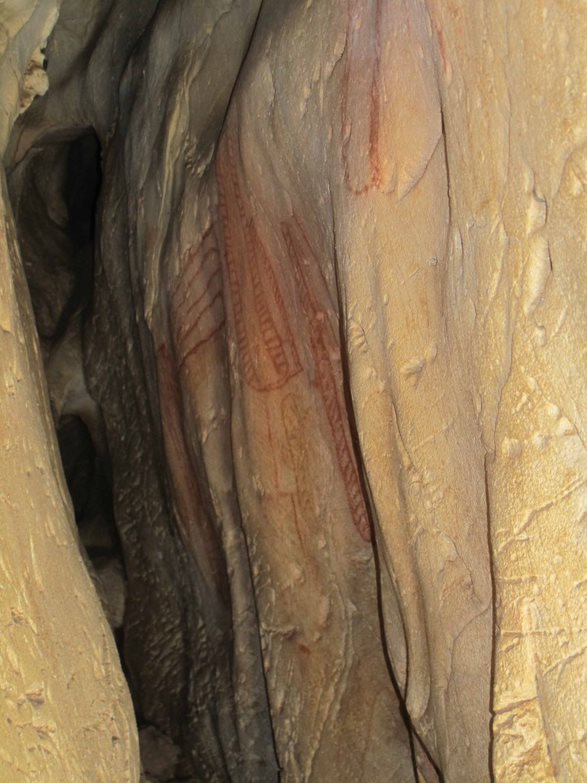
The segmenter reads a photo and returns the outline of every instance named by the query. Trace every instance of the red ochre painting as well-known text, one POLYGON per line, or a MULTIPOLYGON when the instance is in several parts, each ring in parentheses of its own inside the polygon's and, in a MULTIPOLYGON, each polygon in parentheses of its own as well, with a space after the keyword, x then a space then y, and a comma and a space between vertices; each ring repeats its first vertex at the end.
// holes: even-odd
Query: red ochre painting
POLYGON ((230 295, 241 373, 246 384, 258 392, 265 392, 281 388, 302 369, 283 298, 271 259, 243 197, 240 175, 237 166, 236 141, 229 131, 225 137, 219 151, 218 162, 219 209, 222 222, 228 287, 230 295))
POLYGON ((180 274, 172 292, 171 301, 171 318, 174 343, 180 369, 191 359, 224 328, 225 320, 222 283, 222 271, 213 225, 205 233, 200 243, 196 246, 189 246, 183 254, 180 274))
POLYGON ((317 384, 331 432, 337 460, 342 476, 349 505, 356 528, 364 541, 371 541, 370 524, 353 449, 343 391, 343 381, 340 363, 340 344, 324 311, 320 304, 317 293, 320 288, 325 292, 326 286, 323 280, 318 284, 319 274, 314 274, 310 282, 308 269, 318 272, 319 265, 300 222, 295 218, 290 222, 282 222, 282 231, 288 254, 294 267, 299 296, 308 328, 311 350, 314 362, 317 384))

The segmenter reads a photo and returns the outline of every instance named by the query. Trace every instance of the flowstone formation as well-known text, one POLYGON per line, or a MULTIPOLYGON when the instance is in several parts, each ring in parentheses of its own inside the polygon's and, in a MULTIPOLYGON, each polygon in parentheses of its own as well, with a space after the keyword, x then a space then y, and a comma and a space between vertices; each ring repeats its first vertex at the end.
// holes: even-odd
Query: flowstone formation
POLYGON ((3 176, 0 266, 0 455, 2 613, 8 641, 0 656, 0 777, 16 783, 78 781, 355 781, 412 783, 568 782, 587 778, 584 713, 587 685, 586 427, 587 239, 587 12, 579 0, 474 0, 227 0, 14 2, 0 8, 3 176))

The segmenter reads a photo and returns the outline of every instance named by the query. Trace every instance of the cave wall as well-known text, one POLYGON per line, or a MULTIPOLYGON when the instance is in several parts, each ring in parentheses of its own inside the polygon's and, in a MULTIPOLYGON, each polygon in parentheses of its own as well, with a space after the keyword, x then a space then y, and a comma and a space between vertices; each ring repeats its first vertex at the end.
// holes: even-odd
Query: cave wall
MULTIPOLYGON (((218 2, 96 2, 88 19, 78 2, 65 0, 47 51, 50 88, 17 123, 6 158, 23 251, 27 229, 25 184, 36 152, 93 129, 100 143, 102 176, 94 250, 94 290, 84 323, 83 368, 90 395, 100 409, 111 459, 114 509, 128 579, 123 652, 139 721, 155 726, 181 746, 198 780, 323 780, 576 781, 584 777, 587 757, 582 719, 585 696, 585 409, 587 284, 585 273, 586 12, 580 0, 505 3, 431 0, 218 2)), ((31 243, 24 267, 39 270, 42 250, 31 243)), ((37 353, 25 374, 32 394, 41 367, 37 353)), ((35 443, 52 444, 46 417, 35 443)), ((134 733, 123 749, 136 764, 134 733)), ((57 559, 74 558, 72 538, 57 559)), ((31 313, 22 328, 32 345, 31 313)), ((60 476, 54 462, 44 477, 60 476)))
MULTIPOLYGON (((0 406, 0 525, 3 537, 0 558, 2 641, 0 648, 0 778, 4 781, 137 781, 139 772, 137 735, 131 701, 112 637, 79 550, 71 505, 63 476, 50 409, 39 343, 3 167, 0 173, 0 406)), ((0 116, 0 149, 4 154, 11 124, 47 86, 42 50, 58 16, 59 4, 54 2, 4 4, 1 10, 2 50, 0 54, 0 92, 3 101, 0 116)))

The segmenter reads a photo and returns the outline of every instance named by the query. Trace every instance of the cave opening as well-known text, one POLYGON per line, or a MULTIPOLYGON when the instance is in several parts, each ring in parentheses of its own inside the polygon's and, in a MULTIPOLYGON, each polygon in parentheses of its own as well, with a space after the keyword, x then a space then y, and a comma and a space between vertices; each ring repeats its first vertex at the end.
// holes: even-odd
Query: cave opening
POLYGON ((33 149, 12 177, 12 195, 23 259, 45 370, 50 403, 65 479, 70 495, 84 555, 120 649, 124 608, 124 561, 114 519, 111 466, 104 425, 99 407, 89 394, 85 380, 84 353, 84 329, 92 307, 94 276, 94 247, 96 236, 96 215, 101 183, 101 146, 94 130, 84 130, 71 137, 53 139, 33 149))
POLYGON ((112 478, 112 470, 104 424, 99 405, 92 399, 85 380, 87 358, 84 349, 84 335, 93 300, 97 209, 101 183, 101 146, 94 131, 88 131, 65 143, 62 157, 65 169, 62 180, 63 201, 66 209, 65 229, 70 251, 69 259, 70 280, 68 292, 50 339, 46 361, 48 386, 64 472, 86 561, 122 657, 125 595, 125 571, 123 554, 114 518, 112 478))
MULTIPOLYGON (((101 376, 89 346, 96 313, 95 302, 100 276, 96 261, 102 173, 102 149, 97 135, 91 128, 42 139, 10 173, 9 189, 45 373, 50 406, 66 485, 69 492, 82 556, 112 631, 132 701, 139 733, 141 765, 151 781, 191 780, 191 763, 171 738, 168 726, 158 726, 143 709, 145 683, 136 674, 136 639, 129 655, 125 630, 129 600, 142 600, 136 591, 130 599, 129 574, 115 514, 113 462, 107 436, 105 418, 98 400, 92 397, 90 374, 101 376)), ((152 615, 153 606, 143 610, 152 615)))
POLYGON ((123 627, 126 591, 126 578, 123 552, 114 517, 112 467, 102 413, 87 388, 84 343, 84 331, 91 314, 94 290, 96 219, 102 177, 100 141, 92 129, 58 135, 37 145, 11 174, 9 183, 24 267, 44 366, 50 405, 66 484, 70 495, 83 558, 96 588, 115 638, 123 665, 123 627))

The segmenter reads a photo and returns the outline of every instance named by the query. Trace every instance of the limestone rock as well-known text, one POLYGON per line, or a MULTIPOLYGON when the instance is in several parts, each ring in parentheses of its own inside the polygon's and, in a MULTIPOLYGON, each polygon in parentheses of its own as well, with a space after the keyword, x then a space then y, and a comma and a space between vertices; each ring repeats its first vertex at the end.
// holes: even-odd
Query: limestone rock
MULTIPOLYGON (((65 781, 136 781, 138 777, 138 747, 131 702, 114 643, 77 547, 71 506, 65 487, 49 405, 38 339, 6 188, 4 168, 0 169, 0 526, 2 530, 0 610, 3 634, 0 652, 0 779, 14 783, 61 783, 65 781)), ((41 51, 57 17, 57 2, 5 2, 0 9, 0 149, 4 151, 11 124, 36 95, 46 90, 46 75, 41 73, 41 51)))
MULTIPOLYGON (((80 521, 81 540, 106 542, 108 563, 122 556, 128 597, 122 609, 122 565, 115 566, 116 619, 123 657, 141 724, 144 776, 162 780, 179 774, 205 781, 341 781, 455 783, 583 780, 587 763, 583 718, 587 687, 586 597, 587 287, 584 259, 586 246, 587 12, 581 0, 496 3, 489 0, 242 0, 180 0, 170 3, 95 0, 87 19, 80 0, 65 0, 47 51, 50 89, 19 119, 6 149, 11 195, 56 418, 79 416, 106 468, 111 505, 80 521), (99 199, 73 186, 75 165, 86 174, 99 167, 99 199), (91 521, 112 515, 115 534, 91 521)), ((24 283, 15 259, 18 290, 5 272, 0 323, 10 350, 1 398, 19 463, 41 471, 52 501, 60 472, 52 437, 39 355, 28 310, 16 311, 24 283)), ((52 14, 48 12, 25 47, 10 33, 17 76, 7 76, 11 123, 32 92, 43 92, 38 53, 52 14)), ((55 506, 60 546, 51 567, 85 581, 63 506, 55 506)), ((11 473, 4 507, 20 515, 40 514, 41 493, 18 505, 11 473)), ((31 556, 22 580, 33 596, 46 584, 31 556)), ((136 746, 130 726, 123 752, 137 779, 136 746)), ((82 592, 99 629, 105 628, 94 594, 82 592)), ((126 706, 121 684, 112 693, 126 706)))

